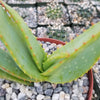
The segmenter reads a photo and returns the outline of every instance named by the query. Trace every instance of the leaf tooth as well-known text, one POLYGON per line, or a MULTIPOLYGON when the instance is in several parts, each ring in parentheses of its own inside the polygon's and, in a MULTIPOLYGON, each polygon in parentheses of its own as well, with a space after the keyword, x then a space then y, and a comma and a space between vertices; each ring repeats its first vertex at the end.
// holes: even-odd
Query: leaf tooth
POLYGON ((94 36, 96 35, 92 35, 92 38, 96 37, 94 36))
POLYGON ((5 45, 8 46, 8 45, 5 41, 5 45))
POLYGON ((87 30, 84 28, 83 31, 84 32, 87 30))
POLYGON ((0 35, 0 39, 1 38, 4 36, 0 35))
POLYGON ((33 56, 36 56, 34 53, 33 56))
POLYGON ((24 31, 21 27, 21 31, 23 32, 24 31))
POLYGON ((76 37, 80 36, 78 35, 80 34, 76 34, 76 37))
POLYGON ((32 50, 32 47, 29 48, 32 50))
POLYGON ((86 42, 83 42, 83 45, 86 45, 86 42))
POLYGON ((92 21, 91 23, 92 27, 94 24, 92 21))
POLYGON ((75 49, 75 51, 78 51, 78 49, 75 49))
POLYGON ((11 50, 10 52, 11 56, 13 53, 11 50))
POLYGON ((66 40, 65 44, 69 43, 67 42, 66 40))
POLYGON ((28 38, 28 36, 24 36, 26 37, 27 40, 28 38))
POLYGON ((15 59, 14 57, 15 63, 17 61, 16 57, 15 59))
POLYGON ((17 19, 16 22, 17 23, 18 23, 17 19))

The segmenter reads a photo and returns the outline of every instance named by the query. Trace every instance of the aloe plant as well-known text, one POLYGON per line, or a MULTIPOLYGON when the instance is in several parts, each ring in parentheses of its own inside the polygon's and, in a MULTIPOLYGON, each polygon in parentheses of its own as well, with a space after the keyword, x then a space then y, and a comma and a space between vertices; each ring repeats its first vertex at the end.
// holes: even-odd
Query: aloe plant
POLYGON ((1 50, 0 48, 0 78, 2 78, 17 82, 28 85, 32 85, 32 82, 36 82, 47 81, 49 82, 58 84, 59 83, 63 83, 70 82, 80 77, 90 70, 97 60, 99 59, 100 55, 100 22, 94 25, 89 29, 79 36, 73 40, 57 50, 52 54, 48 57, 41 46, 38 42, 35 36, 32 35, 32 33, 21 17, 9 6, 6 4, 1 0, 0 1, 0 39, 4 44, 7 50, 8 51, 1 50))

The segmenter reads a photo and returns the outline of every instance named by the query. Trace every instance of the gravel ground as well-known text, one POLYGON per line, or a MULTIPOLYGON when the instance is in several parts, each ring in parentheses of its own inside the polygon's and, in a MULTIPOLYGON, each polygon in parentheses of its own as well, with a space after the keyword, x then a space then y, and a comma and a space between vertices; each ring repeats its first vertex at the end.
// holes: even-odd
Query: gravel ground
POLYGON ((28 26, 34 28, 32 27, 37 27, 37 21, 36 10, 35 6, 33 9, 33 7, 23 8, 19 7, 21 8, 17 7, 13 7, 19 14, 24 20, 27 24, 28 26))
POLYGON ((8 3, 13 4, 35 4, 36 2, 36 0, 6 0, 8 3))
POLYGON ((93 68, 94 74, 95 77, 98 84, 99 89, 100 87, 100 61, 98 62, 97 62, 93 68))
POLYGON ((90 23, 92 18, 95 17, 97 15, 95 7, 92 6, 92 4, 86 2, 81 4, 81 5, 68 5, 68 11, 69 11, 70 17, 73 24, 83 24, 83 25, 89 26, 90 23), (88 11, 87 12, 89 12, 86 14, 86 10, 85 9, 88 9, 88 11), (83 14, 79 15, 83 11, 83 14), (78 15, 78 11, 80 11, 78 15), (81 8, 82 7, 82 8, 81 8), (81 11, 80 10, 81 10, 81 11))
MULTIPOLYGON (((41 25, 45 25, 52 24, 56 21, 49 19, 46 15, 46 11, 47 7, 45 6, 41 6, 37 8, 38 10, 38 24, 41 25)), ((69 17, 68 12, 67 14, 67 9, 62 5, 61 5, 63 9, 63 14, 64 14, 61 20, 62 20, 62 23, 66 24, 70 24, 69 17)))

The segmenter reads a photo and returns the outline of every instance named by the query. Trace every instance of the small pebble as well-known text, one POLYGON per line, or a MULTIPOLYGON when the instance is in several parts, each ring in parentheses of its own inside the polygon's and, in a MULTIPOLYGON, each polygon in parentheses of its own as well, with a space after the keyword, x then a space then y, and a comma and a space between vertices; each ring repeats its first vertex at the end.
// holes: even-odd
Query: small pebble
POLYGON ((4 89, 9 88, 9 84, 7 83, 6 83, 2 85, 3 90, 4 89))
POLYGON ((59 94, 53 94, 52 99, 53 100, 59 100, 59 94))
POLYGON ((43 100, 45 96, 40 94, 38 95, 37 95, 36 99, 39 100, 43 100))
POLYGON ((44 91, 44 94, 47 96, 51 96, 53 92, 53 90, 52 89, 48 89, 44 91))
POLYGON ((65 96, 65 94, 62 90, 59 95, 59 100, 64 100, 65 96))

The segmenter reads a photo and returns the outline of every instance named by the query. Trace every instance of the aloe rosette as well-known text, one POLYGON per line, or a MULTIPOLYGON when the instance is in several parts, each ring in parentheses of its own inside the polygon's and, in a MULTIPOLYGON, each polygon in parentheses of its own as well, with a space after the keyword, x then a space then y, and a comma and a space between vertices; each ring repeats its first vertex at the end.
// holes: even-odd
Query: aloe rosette
POLYGON ((17 13, 16 11, 6 4, 1 0, 0 1, 0 39, 6 47, 7 51, 1 50, 0 48, 0 78, 2 78, 17 82, 28 85, 32 85, 32 82, 36 82, 47 81, 53 83, 63 83, 70 82, 82 76, 87 72, 89 71, 99 58, 100 56, 100 27, 100 22, 94 25, 79 36, 73 40, 57 50, 52 54, 48 57, 47 56, 43 49, 37 40, 37 38, 33 35, 31 31, 23 20, 17 13))

